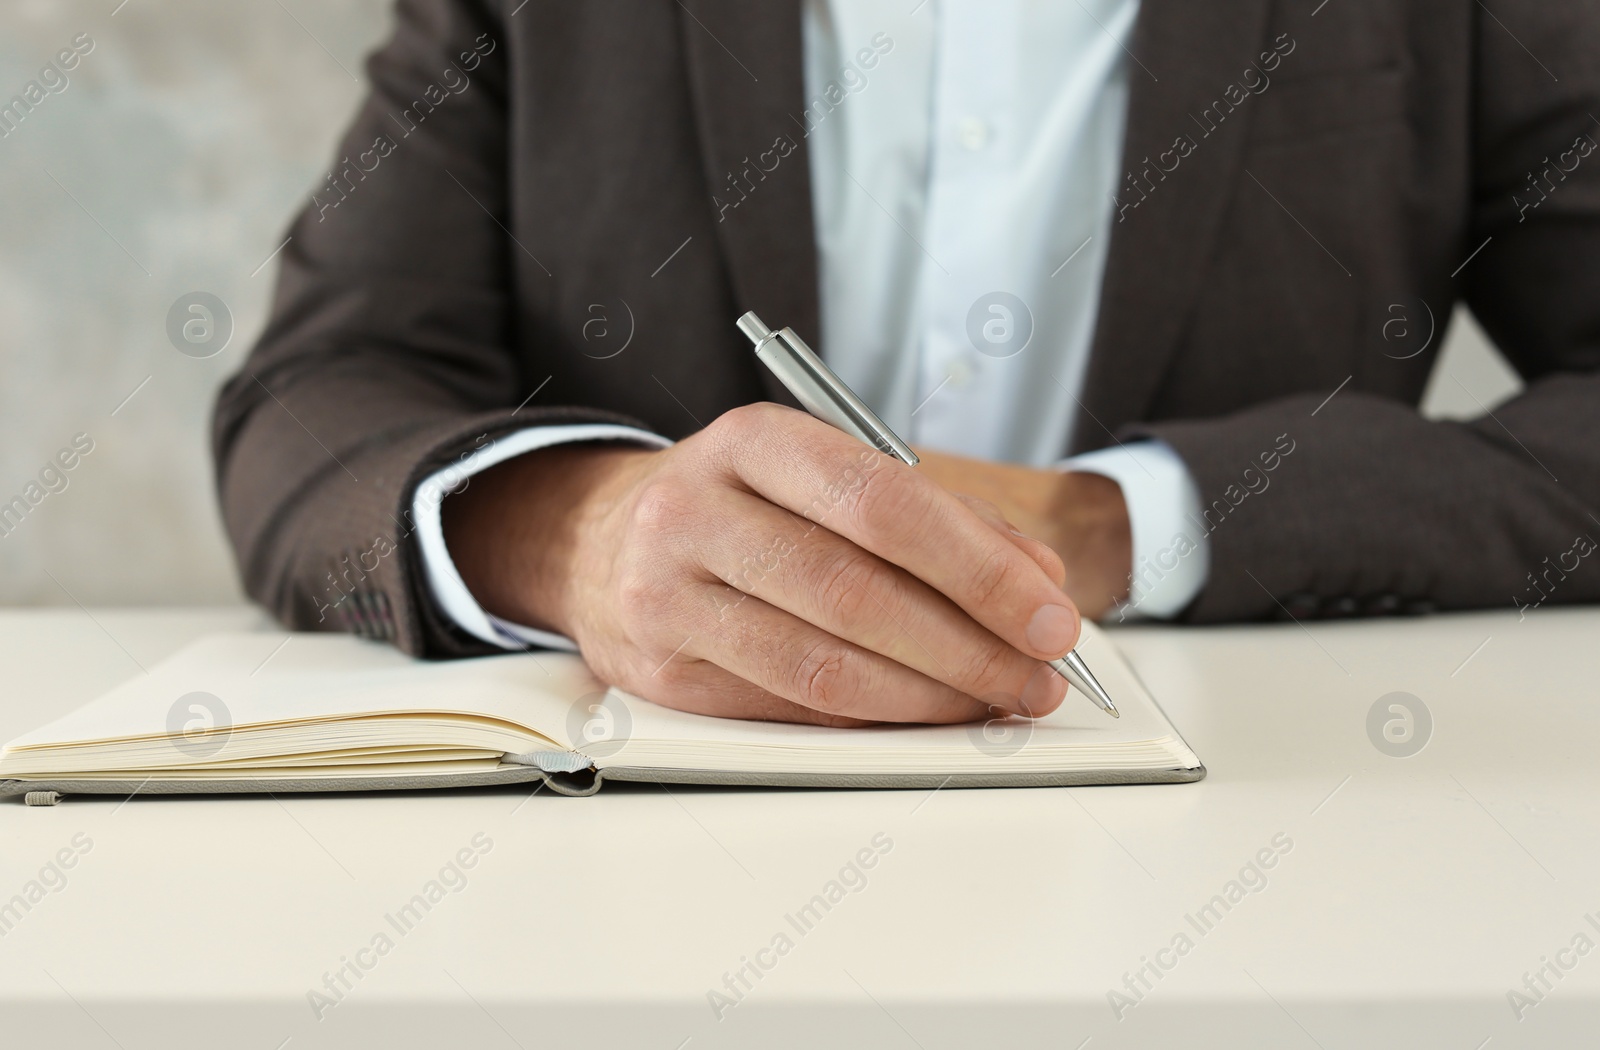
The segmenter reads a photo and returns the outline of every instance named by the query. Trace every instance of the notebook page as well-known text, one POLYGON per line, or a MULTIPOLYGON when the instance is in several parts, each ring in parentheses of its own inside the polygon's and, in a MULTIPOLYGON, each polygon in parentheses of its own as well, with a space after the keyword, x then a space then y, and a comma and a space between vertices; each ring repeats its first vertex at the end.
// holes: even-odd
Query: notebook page
POLYGON ((1022 755, 1033 755, 1044 765, 1056 764, 1046 753, 1104 752, 1094 762, 1117 766, 1119 752, 1130 768, 1146 768, 1165 757, 1178 756, 1172 764, 1193 767, 1199 763, 1107 636, 1094 624, 1086 623, 1077 650, 1119 707, 1121 718, 1112 718, 1074 690, 1054 713, 1031 722, 1015 719, 986 729, 976 724, 941 726, 878 726, 861 729, 713 719, 667 709, 618 693, 624 713, 613 713, 611 721, 628 724, 620 737, 591 747, 577 740, 575 749, 593 756, 598 767, 711 768, 757 771, 776 769, 897 768, 897 756, 919 753, 929 768, 992 767, 997 760, 1030 765, 1022 755), (738 752, 766 751, 742 759, 738 752))
POLYGON ((135 678, 58 719, 11 741, 7 749, 64 743, 167 736, 174 707, 179 707, 178 726, 204 714, 179 701, 198 691, 221 700, 227 724, 234 726, 325 719, 388 712, 450 712, 499 718, 536 731, 564 720, 576 700, 605 690, 576 655, 559 653, 519 654, 458 661, 417 661, 387 646, 345 635, 296 634, 274 654, 282 638, 263 634, 230 633, 205 637, 135 678))

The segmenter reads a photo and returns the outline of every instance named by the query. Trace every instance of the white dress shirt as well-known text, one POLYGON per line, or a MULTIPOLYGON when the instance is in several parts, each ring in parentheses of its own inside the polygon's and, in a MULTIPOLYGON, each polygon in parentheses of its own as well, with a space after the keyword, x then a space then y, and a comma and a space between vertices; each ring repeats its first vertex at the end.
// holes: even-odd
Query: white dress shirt
MULTIPOLYGON (((1129 508, 1135 571, 1123 615, 1172 616, 1200 591, 1207 574, 1206 537, 1191 526, 1199 517, 1199 495, 1180 457, 1159 441, 1115 447, 1057 462, 1078 415, 1113 219, 1112 194, 1118 184, 1128 95, 1126 50, 1137 15, 1138 0, 928 0, 909 11, 903 0, 805 0, 803 21, 807 141, 820 268, 821 350, 833 369, 903 437, 914 444, 974 457, 1099 473, 1117 481, 1129 508), (1149 569, 1181 533, 1194 549, 1172 568, 1149 569)), ((439 503, 465 476, 531 450, 569 441, 626 440, 662 447, 670 443, 655 434, 615 426, 550 426, 519 431, 425 481, 415 497, 414 518, 430 588, 448 616, 474 636, 510 648, 532 645, 571 648, 569 640, 489 616, 474 601, 451 561, 439 522, 439 503)))

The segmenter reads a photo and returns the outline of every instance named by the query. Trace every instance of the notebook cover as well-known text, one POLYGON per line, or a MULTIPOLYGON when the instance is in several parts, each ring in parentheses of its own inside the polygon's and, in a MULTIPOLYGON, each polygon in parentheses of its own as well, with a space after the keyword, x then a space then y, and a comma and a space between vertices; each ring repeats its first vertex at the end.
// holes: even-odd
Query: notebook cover
POLYGON ((481 772, 424 776, 190 780, 0 780, 0 797, 52 791, 64 796, 79 794, 123 795, 186 795, 380 791, 488 786, 542 781, 557 795, 584 796, 598 792, 605 781, 726 786, 867 789, 999 788, 1184 783, 1199 781, 1207 774, 1203 765, 1192 769, 1116 770, 1084 770, 1055 773, 1031 772, 1008 774, 819 774, 797 773, 773 774, 618 767, 593 772, 551 773, 529 766, 517 765, 481 772))

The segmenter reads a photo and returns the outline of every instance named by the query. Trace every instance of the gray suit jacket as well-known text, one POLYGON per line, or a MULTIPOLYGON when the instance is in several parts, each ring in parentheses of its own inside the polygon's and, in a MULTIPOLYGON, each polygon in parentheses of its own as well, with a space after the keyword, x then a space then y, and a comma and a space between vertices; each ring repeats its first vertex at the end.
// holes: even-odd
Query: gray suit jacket
MULTIPOLYGON (((1135 37, 1125 168, 1080 422, 1067 453, 1150 435, 1171 443, 1198 479, 1212 551, 1209 584, 1184 616, 1193 621, 1386 613, 1600 598, 1600 558, 1587 557, 1600 526, 1600 162, 1600 17, 1572 0, 1500 0, 1493 13, 1463 0, 1218 0, 1144 0, 1135 37), (1415 411, 1453 302, 1465 300, 1528 382, 1526 391, 1478 423, 1424 422, 1415 411)), ((817 337, 818 295, 805 142, 798 3, 695 0, 626 3, 497 0, 403 0, 395 37, 368 62, 372 88, 325 183, 292 226, 269 328, 216 407, 215 452, 223 510, 249 591, 292 627, 356 630, 432 656, 484 650, 444 620, 429 596, 412 535, 411 496, 420 478, 510 431, 534 424, 616 419, 679 437, 743 402, 789 399, 760 368, 731 322, 747 308, 817 337), (633 332, 627 350, 595 352, 600 314, 633 332), (729 172, 753 187, 727 209, 729 172)))

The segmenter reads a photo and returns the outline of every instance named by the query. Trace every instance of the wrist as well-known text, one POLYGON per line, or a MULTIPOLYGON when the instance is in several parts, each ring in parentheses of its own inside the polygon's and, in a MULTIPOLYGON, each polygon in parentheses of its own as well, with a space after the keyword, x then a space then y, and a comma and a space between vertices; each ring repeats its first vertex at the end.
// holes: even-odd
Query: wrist
POLYGON ((1127 597, 1132 563, 1131 521, 1121 487, 1112 479, 1095 473, 1036 468, 976 460, 932 450, 918 450, 923 457, 922 469, 949 490, 989 501, 1022 532, 1054 549, 1068 571, 1066 590, 1085 615, 1096 618, 1127 597))
POLYGON ((446 544, 468 590, 485 611, 505 620, 573 637, 577 593, 584 561, 590 558, 590 542, 605 532, 605 519, 627 489, 632 466, 654 454, 651 450, 611 443, 582 443, 557 446, 518 456, 473 477, 465 489, 447 498, 440 507, 446 544))
POLYGON ((1092 472, 1060 472, 1052 494, 1049 518, 1053 533, 1046 539, 1069 568, 1068 590, 1085 614, 1097 617, 1128 597, 1132 563, 1132 534, 1128 508, 1120 486, 1112 479, 1092 472))

